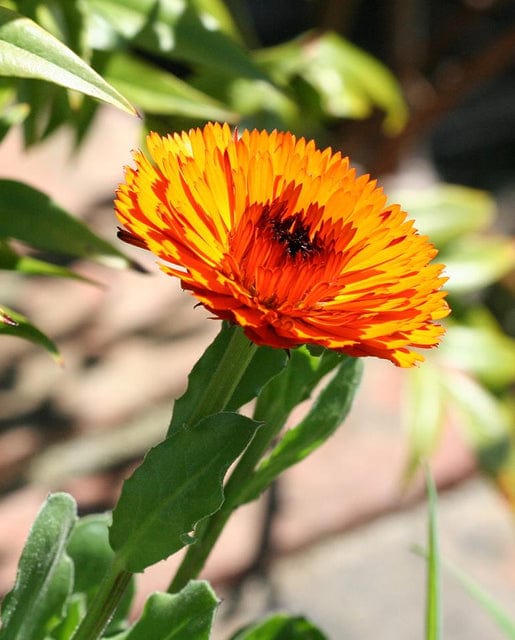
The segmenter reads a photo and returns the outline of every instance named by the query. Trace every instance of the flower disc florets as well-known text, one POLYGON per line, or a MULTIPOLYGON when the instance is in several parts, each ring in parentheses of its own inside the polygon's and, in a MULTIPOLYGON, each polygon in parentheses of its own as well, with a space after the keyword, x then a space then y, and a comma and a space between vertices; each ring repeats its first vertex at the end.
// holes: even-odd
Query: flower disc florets
POLYGON ((427 238, 419 235, 398 205, 387 205, 383 192, 367 175, 358 177, 346 158, 289 133, 244 130, 239 136, 226 125, 208 124, 202 129, 162 137, 152 132, 146 140, 151 161, 140 152, 135 153, 136 168, 126 168, 126 181, 118 189, 115 207, 121 225, 120 238, 149 250, 165 262, 160 268, 179 279, 213 315, 241 325, 248 337, 256 343, 287 349, 306 343, 319 345, 355 356, 370 355, 388 359, 400 366, 410 366, 424 357, 410 349, 437 346, 444 329, 436 323, 450 311, 444 299, 442 265, 431 263, 437 252, 427 238))

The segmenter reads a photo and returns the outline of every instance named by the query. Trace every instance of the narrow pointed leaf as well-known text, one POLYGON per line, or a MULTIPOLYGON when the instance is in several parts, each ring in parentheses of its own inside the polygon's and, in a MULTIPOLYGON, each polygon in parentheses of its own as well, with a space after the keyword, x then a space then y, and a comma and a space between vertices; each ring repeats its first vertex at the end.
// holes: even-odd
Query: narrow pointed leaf
POLYGON ((28 256, 20 255, 17 253, 5 242, 0 241, 0 270, 10 270, 15 271, 29 275, 47 276, 74 279, 92 284, 100 285, 89 278, 84 277, 70 269, 28 256))
POLYGON ((437 498, 434 483, 429 471, 426 471, 426 481, 428 500, 429 519, 428 522, 428 552, 426 594, 426 640, 440 640, 442 631, 441 619, 442 615, 441 609, 440 564, 437 521, 437 498))
POLYGON ((105 262, 113 266, 119 265, 126 266, 135 264, 109 243, 96 235, 84 224, 72 216, 44 193, 25 184, 14 180, 0 180, 0 238, 16 238, 38 249, 76 257, 83 257, 105 262))
POLYGON ((229 466, 243 451, 250 441, 258 424, 246 417, 232 413, 219 413, 200 420, 192 429, 178 429, 148 453, 142 464, 124 484, 119 502, 113 513, 113 523, 110 530, 110 543, 126 570, 138 572, 179 550, 188 543, 188 536, 197 522, 218 510, 223 502, 222 479, 229 466))
POLYGON ((141 617, 135 625, 121 636, 117 636, 116 640, 167 640, 208 640, 215 611, 218 605, 218 600, 214 592, 208 583, 204 581, 192 581, 177 594, 155 593, 148 598, 141 617))
POLYGON ((334 376, 320 394, 308 414, 298 426, 289 430, 267 458, 261 463, 250 482, 245 500, 250 501, 256 497, 285 469, 297 463, 303 459, 327 440, 344 420, 351 408, 352 402, 360 381, 363 367, 362 361, 357 358, 346 358, 340 364, 334 376))
POLYGON ((438 441, 443 422, 444 412, 444 402, 443 387, 441 383, 441 370, 430 362, 426 362, 423 367, 414 368, 406 373, 407 388, 405 398, 406 409, 404 418, 408 435, 407 441, 408 447, 407 461, 404 473, 405 480, 409 481, 419 466, 421 460, 429 458, 433 453, 438 441))
POLYGON ((2 605, 0 640, 42 640, 47 637, 50 630, 62 616, 65 603, 73 585, 73 565, 66 553, 66 544, 76 519, 76 505, 72 497, 63 493, 57 493, 49 496, 39 513, 33 525, 20 559, 16 582, 13 589, 5 598, 2 605))
POLYGON ((46 349, 57 363, 61 364, 62 360, 59 352, 54 342, 32 324, 29 321, 25 316, 2 305, 0 308, 0 335, 10 335, 27 340, 46 349))
POLYGON ((179 115, 206 120, 214 120, 230 122, 236 122, 237 115, 222 104, 204 93, 195 89, 189 84, 169 73, 126 53, 118 53, 111 56, 103 70, 104 77, 121 91, 144 112, 152 114, 173 115, 179 115))
POLYGON ((53 36, 31 20, 0 6, 0 75, 10 77, 31 78, 45 80, 80 92, 106 102, 133 115, 137 115, 135 109, 120 93, 106 82, 77 55, 53 36))

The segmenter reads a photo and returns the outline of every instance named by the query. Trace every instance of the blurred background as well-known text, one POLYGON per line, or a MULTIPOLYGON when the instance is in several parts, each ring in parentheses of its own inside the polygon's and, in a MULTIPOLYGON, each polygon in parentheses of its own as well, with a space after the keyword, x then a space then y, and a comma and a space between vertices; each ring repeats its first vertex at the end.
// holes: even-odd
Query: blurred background
MULTIPOLYGON (((36 21, 78 53, 140 110, 140 120, 62 88, 35 80, 0 79, 0 227, 21 203, 14 179, 42 192, 96 234, 77 248, 65 224, 44 242, 21 224, 0 235, 0 303, 23 314, 40 331, 12 337, 0 322, 0 384, 0 594, 9 590, 27 530, 48 490, 67 490, 78 500, 82 515, 112 508, 122 483, 146 450, 164 435, 174 399, 185 387, 187 373, 219 328, 173 280, 159 273, 149 255, 117 242, 112 200, 126 164, 148 130, 173 131, 220 119, 238 127, 285 128, 349 155, 358 170, 377 176, 392 202, 398 200, 440 249, 439 260, 447 264, 449 301, 453 310, 444 344, 416 371, 398 371, 391 364, 367 359, 363 384, 349 420, 318 452, 286 474, 268 495, 237 513, 205 571, 223 597, 216 638, 269 609, 284 608, 310 616, 331 638, 372 639, 409 639, 423 636, 425 562, 409 549, 425 542, 426 517, 418 459, 428 456, 440 493, 441 553, 479 582, 502 604, 511 609, 515 593, 515 398, 515 3, 507 0, 396 0, 392 2, 320 0, 191 0, 182 2, 145 0, 23 0, 0 3, 36 21)), ((450 638, 504 638, 486 613, 452 577, 444 577, 444 626, 450 638)), ((140 576, 139 608, 149 590, 165 588, 175 557, 140 576)))

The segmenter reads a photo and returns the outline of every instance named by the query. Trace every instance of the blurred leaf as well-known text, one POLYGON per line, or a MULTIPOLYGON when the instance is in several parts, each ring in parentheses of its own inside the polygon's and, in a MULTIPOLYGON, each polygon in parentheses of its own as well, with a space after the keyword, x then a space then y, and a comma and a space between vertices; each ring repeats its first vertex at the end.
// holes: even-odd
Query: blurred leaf
MULTIPOLYGON (((184 394, 175 401, 172 419, 168 434, 181 429, 184 425, 189 423, 190 417, 196 410, 200 400, 204 393, 207 380, 215 369, 226 350, 234 332, 235 327, 223 322, 220 332, 198 361, 194 366, 188 377, 188 385, 184 394)), ((259 347, 249 365, 246 372, 238 384, 226 408, 230 410, 236 410, 254 398, 260 391, 263 386, 284 367, 286 360, 285 351, 263 347, 259 347)))
POLYGON ((290 83, 295 76, 301 76, 316 89, 320 96, 323 110, 331 117, 344 118, 365 118, 371 115, 373 108, 378 107, 386 113, 384 124, 386 131, 391 134, 398 133, 406 123, 407 111, 398 83, 392 73, 374 57, 349 42, 334 32, 329 32, 319 36, 308 34, 295 40, 267 49, 255 52, 255 58, 279 84, 290 83))
POLYGON ((15 89, 13 85, 9 84, 4 79, 0 78, 0 143, 13 125, 20 124, 25 119, 30 111, 30 106, 26 103, 19 103, 15 102, 15 89))
POLYGON ((291 616, 287 614, 280 613, 276 613, 263 620, 245 627, 231 636, 230 640, 326 640, 326 636, 306 618, 298 616, 291 616))
POLYGON ((228 110, 220 103, 192 87, 172 74, 127 54, 118 53, 109 57, 107 64, 103 69, 103 76, 142 110, 149 113, 180 115, 206 120, 215 120, 231 122, 235 122, 237 118, 236 114, 228 110))
POLYGON ((197 522, 218 510, 223 502, 222 479, 229 466, 245 449, 253 436, 258 424, 246 417, 231 413, 219 413, 200 420, 192 429, 178 429, 162 442, 148 452, 142 464, 124 484, 120 499, 113 513, 113 523, 110 529, 110 542, 124 568, 132 572, 138 572, 172 554, 193 540, 187 537, 197 522))
POLYGON ((58 364, 62 364, 62 359, 55 344, 44 334, 38 329, 30 323, 26 317, 4 306, 0 307, 0 335, 10 335, 27 340, 46 349, 58 364))
POLYGON ((62 620, 52 631, 51 640, 71 640, 73 633, 84 616, 86 611, 86 600, 83 594, 79 593, 73 593, 68 599, 66 603, 66 610, 62 620))
POLYGON ((190 83, 198 89, 210 95, 229 107, 233 111, 241 115, 240 126, 248 128, 281 129, 299 130, 306 125, 306 115, 293 96, 289 95, 271 83, 260 79, 254 79, 232 75, 228 70, 214 70, 206 69, 196 73, 190 83))
POLYGON ((438 355, 446 363, 465 372, 478 379, 491 388, 499 389, 515 382, 515 339, 509 337, 498 327, 490 323, 483 326, 450 325, 447 329, 445 338, 439 348, 438 355))
MULTIPOLYGON (((233 74, 247 77, 264 79, 263 73, 253 62, 246 51, 224 33, 217 18, 220 14, 220 7, 215 8, 215 14, 208 12, 210 4, 207 0, 190 0, 184 3, 172 0, 85 0, 91 12, 102 18, 109 27, 121 35, 132 44, 145 51, 168 58, 225 70, 233 74)), ((107 45, 112 47, 112 42, 107 45)))
POLYGON ((127 100, 105 81, 79 57, 62 43, 31 20, 0 6, 0 75, 40 79, 76 90, 106 102, 133 115, 137 113, 127 100))
MULTIPOLYGON (((505 633, 507 638, 511 640, 515 639, 515 619, 490 595, 475 581, 469 576, 448 561, 441 558, 440 561, 445 570, 452 574, 462 586, 484 609, 492 618, 501 630, 505 633)), ((415 553, 427 559, 428 555, 423 548, 416 546, 414 549, 415 553)))
POLYGON ((100 284, 79 274, 67 268, 56 265, 28 256, 19 255, 4 241, 0 240, 0 270, 11 270, 26 274, 34 275, 59 277, 75 279, 92 284, 100 284))
POLYGON ((419 466, 421 460, 429 458, 434 451, 441 431, 444 414, 444 406, 443 389, 441 385, 441 369, 427 360, 423 366, 412 369, 406 372, 405 414, 404 419, 408 433, 408 454, 404 477, 406 481, 410 480, 419 466))
POLYGON ((445 274, 450 278, 444 287, 451 293, 462 294, 476 291, 485 287, 500 279, 512 271, 515 267, 515 240, 501 236, 497 237, 472 237, 447 245, 445 251, 441 252, 438 259, 446 265, 445 274))
POLYGON ((390 201, 400 203, 403 209, 408 212, 409 219, 415 219, 415 225, 420 233, 428 235, 431 241, 440 249, 453 240, 463 241, 466 234, 488 228, 494 219, 495 211, 495 203, 492 197, 486 192, 462 186, 447 184, 438 184, 430 188, 401 190, 390 194, 390 201))
MULTIPOLYGON (((67 552, 73 561, 75 569, 74 592, 84 594, 86 604, 91 602, 100 584, 100 580, 107 572, 114 558, 114 553, 109 543, 109 532, 108 528, 111 522, 111 514, 93 514, 79 519, 72 532, 67 547, 67 552)), ((122 629, 129 613, 134 593, 134 579, 126 591, 105 633, 113 633, 122 629)))
POLYGON ((437 500, 436 489, 430 471, 426 468, 426 483, 429 515, 428 524, 428 544, 427 567, 426 596, 426 640, 440 640, 442 632, 441 580, 440 575, 440 563, 437 518, 437 500))
POLYGON ((509 415, 498 399, 479 383, 470 377, 458 371, 445 371, 442 380, 447 396, 452 400, 454 406, 459 412, 462 418, 463 427, 469 440, 476 450, 485 450, 501 442, 505 441, 510 431, 509 420, 509 415))
POLYGON ((248 484, 245 501, 250 501, 259 495, 281 472, 302 460, 327 440, 342 423, 349 412, 362 375, 363 365, 361 359, 348 357, 341 361, 333 377, 319 395, 305 418, 294 428, 290 429, 272 451, 268 457, 261 462, 248 484))
POLYGON ((76 505, 72 497, 63 493, 49 495, 34 522, 20 559, 16 581, 12 591, 5 597, 2 606, 0 640, 44 640, 53 626, 57 624, 62 616, 65 602, 71 591, 73 579, 73 565, 65 550, 67 541, 76 518, 76 505))
POLYGON ((157 592, 151 595, 147 600, 141 617, 132 628, 112 640, 208 640, 215 611, 218 605, 218 600, 214 592, 208 583, 204 581, 191 581, 178 594, 161 593, 157 592))
POLYGON ((15 238, 41 250, 79 257, 94 259, 112 266, 127 266, 135 264, 116 248, 90 231, 88 227, 60 207, 47 195, 23 183, 10 180, 0 180, 0 238, 15 238))
POLYGON ((56 38, 65 44, 82 58, 86 58, 88 54, 86 39, 84 4, 82 0, 17 0, 17 11, 37 23, 44 29, 56 38))

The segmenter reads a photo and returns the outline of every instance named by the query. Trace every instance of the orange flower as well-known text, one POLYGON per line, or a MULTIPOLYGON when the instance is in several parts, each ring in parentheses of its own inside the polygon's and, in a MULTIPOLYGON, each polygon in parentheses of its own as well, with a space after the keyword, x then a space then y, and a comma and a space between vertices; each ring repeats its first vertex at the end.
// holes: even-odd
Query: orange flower
POLYGON ((434 322, 449 314, 444 292, 438 291, 446 279, 440 276, 443 265, 429 264, 437 252, 424 236, 419 235, 398 205, 388 205, 381 189, 367 176, 357 177, 348 160, 330 149, 318 150, 313 142, 285 133, 247 130, 233 135, 227 125, 209 124, 203 128, 164 137, 152 132, 146 140, 152 163, 140 152, 135 153, 136 169, 126 168, 126 182, 118 188, 115 208, 123 228, 118 235, 124 240, 149 250, 166 262, 160 268, 179 279, 213 315, 241 325, 247 336, 257 344, 289 349, 304 343, 319 345, 355 356, 370 355, 388 359, 400 366, 408 367, 424 357, 408 348, 427 348, 437 345, 444 329, 434 322))

